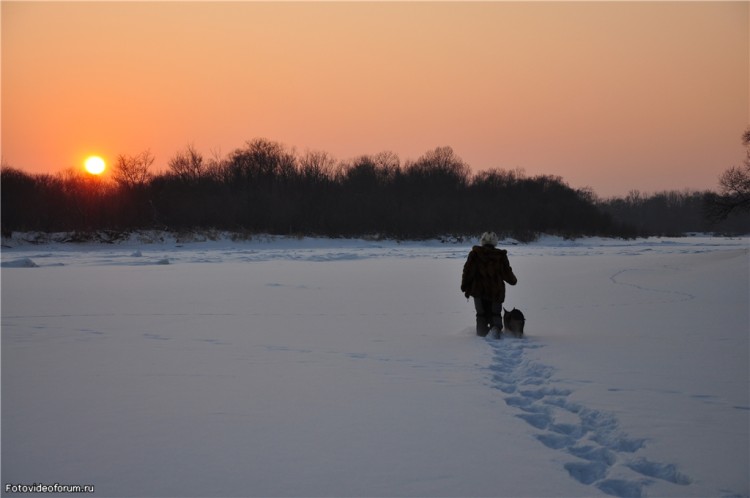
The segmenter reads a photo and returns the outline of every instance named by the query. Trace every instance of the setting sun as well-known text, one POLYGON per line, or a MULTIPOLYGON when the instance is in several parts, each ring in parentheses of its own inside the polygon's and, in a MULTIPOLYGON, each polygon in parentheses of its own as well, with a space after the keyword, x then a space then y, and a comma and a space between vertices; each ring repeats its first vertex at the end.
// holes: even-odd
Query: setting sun
POLYGON ((85 162, 85 168, 87 172, 94 175, 98 175, 103 173, 106 166, 104 160, 100 157, 96 156, 92 156, 87 158, 85 162))

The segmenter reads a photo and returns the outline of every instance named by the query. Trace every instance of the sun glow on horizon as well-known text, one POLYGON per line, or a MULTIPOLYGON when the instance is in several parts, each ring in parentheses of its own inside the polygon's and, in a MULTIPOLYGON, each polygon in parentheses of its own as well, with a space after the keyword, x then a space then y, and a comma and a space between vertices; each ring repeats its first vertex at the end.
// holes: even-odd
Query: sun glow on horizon
POLYGON ((103 173, 106 168, 106 163, 101 157, 97 156, 91 156, 86 159, 84 164, 85 170, 89 173, 93 175, 99 175, 103 173))
POLYGON ((0 0, 2 19, 2 160, 36 174, 53 174, 71 168, 90 179, 111 179, 118 171, 118 155, 133 156, 148 148, 156 159, 156 172, 192 143, 200 144, 206 159, 221 161, 253 138, 265 138, 304 151, 324 151, 341 163, 385 151, 395 153, 404 165, 437 147, 450 146, 473 171, 524 169, 528 175, 557 175, 576 188, 590 188, 603 198, 641 192, 715 188, 721 172, 744 157, 741 135, 748 123, 750 68, 748 62, 749 2, 455 2, 38 2, 0 0), (103 172, 93 172, 84 165, 94 155, 106 161, 103 172))

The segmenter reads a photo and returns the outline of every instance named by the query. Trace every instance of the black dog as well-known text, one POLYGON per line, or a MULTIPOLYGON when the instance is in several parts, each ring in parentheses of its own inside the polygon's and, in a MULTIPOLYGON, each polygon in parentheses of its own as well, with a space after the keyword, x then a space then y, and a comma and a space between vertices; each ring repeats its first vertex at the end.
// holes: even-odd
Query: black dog
POLYGON ((522 312, 514 307, 512 311, 509 311, 503 308, 504 311, 503 320, 504 327, 507 332, 515 337, 522 337, 524 332, 525 318, 522 312))

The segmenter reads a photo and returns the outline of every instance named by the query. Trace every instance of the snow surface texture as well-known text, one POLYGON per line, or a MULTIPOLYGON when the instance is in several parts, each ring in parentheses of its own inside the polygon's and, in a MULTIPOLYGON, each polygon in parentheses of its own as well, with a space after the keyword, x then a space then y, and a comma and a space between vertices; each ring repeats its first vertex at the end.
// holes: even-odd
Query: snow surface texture
POLYGON ((506 307, 522 309, 527 318, 525 339, 478 339, 473 332, 473 306, 458 291, 461 270, 472 241, 460 243, 266 238, 234 242, 229 239, 185 241, 154 234, 114 245, 29 244, 22 234, 2 244, 2 483, 94 484, 100 496, 749 496, 748 239, 709 238, 565 241, 549 237, 525 246, 503 241, 520 284, 509 289, 506 307))

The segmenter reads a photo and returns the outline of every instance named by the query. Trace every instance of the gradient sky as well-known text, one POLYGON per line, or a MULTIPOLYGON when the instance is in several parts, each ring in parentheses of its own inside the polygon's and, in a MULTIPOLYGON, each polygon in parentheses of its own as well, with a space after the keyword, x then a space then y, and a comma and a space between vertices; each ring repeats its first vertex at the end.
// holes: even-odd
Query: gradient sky
POLYGON ((148 148, 156 155, 155 167, 162 170, 175 153, 190 143, 207 155, 217 151, 225 155, 256 136, 278 141, 298 150, 325 150, 341 160, 388 150, 410 160, 436 147, 448 145, 476 170, 491 168, 524 169, 527 174, 559 174, 574 188, 590 186, 601 196, 624 195, 633 188, 649 193, 665 189, 714 189, 720 172, 744 159, 741 136, 749 121, 749 2, 331 2, 2 2, 2 162, 32 173, 80 169, 87 154, 100 154, 110 164, 119 153, 136 154, 148 148))

